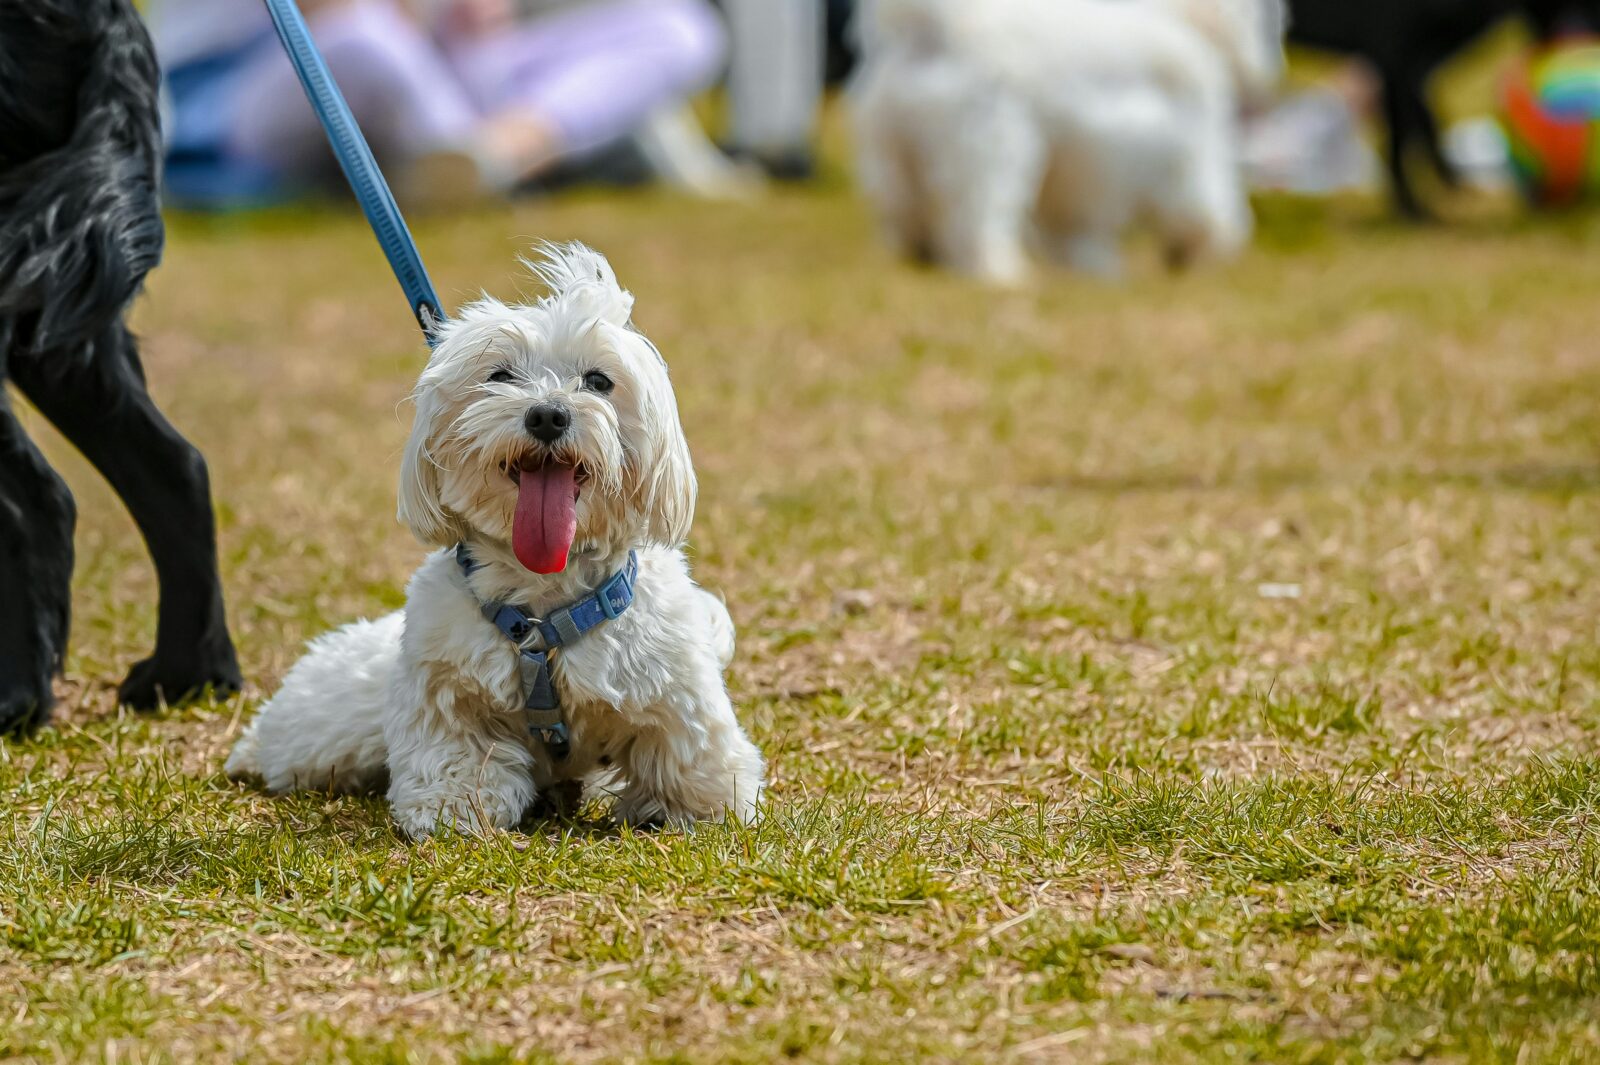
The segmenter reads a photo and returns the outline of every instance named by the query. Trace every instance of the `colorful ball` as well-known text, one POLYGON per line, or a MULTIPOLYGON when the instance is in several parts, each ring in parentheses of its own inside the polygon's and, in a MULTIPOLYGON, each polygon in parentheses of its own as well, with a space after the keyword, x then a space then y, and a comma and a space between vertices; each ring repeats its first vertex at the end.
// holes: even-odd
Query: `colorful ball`
POLYGON ((1502 94, 1501 122, 1505 130, 1513 171, 1521 188, 1533 203, 1548 206, 1564 205, 1600 196, 1600 41, 1584 40, 1558 44, 1537 54, 1507 77, 1502 94))

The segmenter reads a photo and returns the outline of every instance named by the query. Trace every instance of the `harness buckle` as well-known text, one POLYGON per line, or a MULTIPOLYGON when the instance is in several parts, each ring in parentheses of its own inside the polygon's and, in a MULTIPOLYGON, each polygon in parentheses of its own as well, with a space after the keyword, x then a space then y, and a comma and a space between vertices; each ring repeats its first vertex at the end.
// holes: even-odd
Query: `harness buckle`
POLYGON ((550 727, 533 727, 529 731, 538 737, 545 746, 552 759, 559 761, 563 760, 570 754, 570 732, 564 721, 550 727))
POLYGON ((536 619, 529 624, 530 631, 517 645, 522 652, 542 652, 550 650, 541 623, 536 619))

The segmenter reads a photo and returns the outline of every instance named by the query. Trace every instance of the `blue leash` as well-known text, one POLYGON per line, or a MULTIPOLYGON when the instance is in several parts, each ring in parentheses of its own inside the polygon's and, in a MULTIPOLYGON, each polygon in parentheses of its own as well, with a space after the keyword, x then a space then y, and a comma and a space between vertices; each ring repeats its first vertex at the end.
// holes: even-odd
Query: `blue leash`
POLYGON ((295 0, 264 0, 276 29, 342 168, 430 346, 435 342, 435 330, 446 318, 412 236, 364 136, 314 42, 295 0))

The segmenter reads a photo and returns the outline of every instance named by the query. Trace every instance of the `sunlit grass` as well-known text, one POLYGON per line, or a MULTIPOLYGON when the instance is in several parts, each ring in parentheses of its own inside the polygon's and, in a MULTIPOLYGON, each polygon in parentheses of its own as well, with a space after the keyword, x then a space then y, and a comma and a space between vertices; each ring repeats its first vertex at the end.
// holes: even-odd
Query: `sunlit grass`
POLYGON ((774 769, 770 816, 758 827, 657 835, 614 829, 597 810, 484 841, 399 841, 379 799, 263 798, 218 775, 228 744, 310 637, 343 620, 393 608, 420 550, 393 521, 393 482, 421 345, 360 221, 338 212, 175 222, 170 254, 137 315, 155 392, 211 459, 231 617, 252 687, 240 700, 137 719, 114 711, 111 685, 151 638, 153 581, 130 523, 80 460, 31 418, 82 502, 74 643, 55 728, 0 753, 0 1057, 133 1061, 722 1060, 1576 1060, 1600 1056, 1595 748, 1600 497, 1600 269, 1592 217, 1521 221, 1494 205, 1447 229, 1390 226, 1367 204, 1263 203, 1261 240, 1238 265, 1175 279, 1144 263, 1121 289, 1055 276, 1025 292, 995 294, 891 262, 835 169, 819 188, 729 208, 647 195, 591 194, 419 226, 430 267, 451 304, 481 288, 513 295, 512 258, 531 238, 583 239, 608 252, 672 367, 703 487, 693 546, 698 575, 727 598, 742 635, 731 688, 774 769))

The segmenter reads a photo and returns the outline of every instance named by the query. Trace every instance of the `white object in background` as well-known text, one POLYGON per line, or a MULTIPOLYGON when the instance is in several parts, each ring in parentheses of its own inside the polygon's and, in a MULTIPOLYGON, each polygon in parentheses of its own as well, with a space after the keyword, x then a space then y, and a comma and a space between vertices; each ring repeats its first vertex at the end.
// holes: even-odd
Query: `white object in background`
POLYGON ((1248 182, 1252 187, 1314 195, 1324 195, 1346 190, 1370 191, 1377 186, 1379 167, 1377 157, 1361 135, 1358 118, 1341 95, 1323 88, 1289 94, 1273 108, 1249 122, 1244 139, 1243 156, 1248 182))
POLYGON ((1496 120, 1486 115, 1455 122, 1444 134, 1444 153, 1466 183, 1475 187, 1492 190, 1508 189, 1513 181, 1509 148, 1502 128, 1496 120))
POLYGON ((826 12, 822 0, 727 0, 725 7, 731 32, 732 52, 728 83, 731 102, 730 148, 765 158, 808 152, 822 94, 825 58, 826 12))
POLYGON ((709 200, 733 200, 746 199, 761 191, 765 178, 758 167, 729 160, 707 137, 690 107, 680 105, 655 112, 633 134, 634 142, 657 178, 669 186, 709 200))

